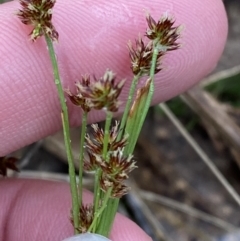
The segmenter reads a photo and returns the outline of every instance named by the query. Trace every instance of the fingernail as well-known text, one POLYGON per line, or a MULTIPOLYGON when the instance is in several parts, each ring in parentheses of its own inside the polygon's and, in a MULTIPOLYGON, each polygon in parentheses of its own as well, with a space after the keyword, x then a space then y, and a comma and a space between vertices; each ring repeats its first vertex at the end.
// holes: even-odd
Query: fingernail
POLYGON ((92 233, 83 233, 85 234, 81 234, 73 236, 63 240, 64 241, 111 241, 111 240, 101 235, 92 233))

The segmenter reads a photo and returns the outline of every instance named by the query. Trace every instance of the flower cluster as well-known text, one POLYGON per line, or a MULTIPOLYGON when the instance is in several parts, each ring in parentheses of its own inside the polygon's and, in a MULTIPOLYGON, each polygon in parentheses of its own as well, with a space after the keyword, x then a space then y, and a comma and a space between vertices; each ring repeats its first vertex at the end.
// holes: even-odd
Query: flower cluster
POLYGON ((30 34, 32 40, 34 41, 38 38, 44 35, 46 35, 50 37, 53 41, 58 39, 58 33, 55 29, 52 23, 52 8, 53 8, 56 1, 57 0, 20 0, 20 4, 22 8, 22 9, 17 12, 17 15, 24 24, 28 25, 32 25, 34 28, 30 34))
MULTIPOLYGON (((103 160, 102 159, 102 155, 104 143, 104 130, 100 128, 97 124, 93 124, 92 126, 93 132, 91 137, 89 134, 86 134, 86 144, 89 160, 85 160, 84 165, 85 172, 86 171, 94 171, 98 168, 99 168, 100 164, 103 160)), ((111 153, 112 152, 119 149, 123 150, 124 148, 127 144, 127 136, 124 137, 119 140, 117 139, 119 132, 118 130, 119 126, 119 122, 116 121, 114 126, 110 129, 108 143, 107 152, 111 153)))
MULTIPOLYGON (((110 200, 110 198, 120 198, 129 191, 129 187, 124 184, 129 175, 137 166, 132 153, 143 122, 149 108, 154 90, 154 75, 162 69, 161 65, 161 61, 166 52, 174 50, 180 47, 178 40, 181 30, 181 26, 175 27, 174 20, 166 15, 156 21, 148 14, 146 18, 148 25, 148 29, 145 35, 147 41, 143 41, 140 37, 135 41, 135 44, 129 43, 128 47, 131 61, 131 68, 134 76, 120 128, 118 122, 111 128, 111 124, 113 116, 113 112, 117 112, 121 103, 118 100, 126 80, 116 81, 116 76, 111 70, 107 70, 102 77, 98 79, 93 75, 93 79, 88 75, 83 76, 81 80, 76 83, 76 93, 74 94, 68 89, 65 91, 70 101, 75 105, 80 107, 84 113, 83 114, 80 145, 79 172, 79 182, 76 181, 73 157, 72 153, 69 126, 69 118, 59 74, 56 58, 52 41, 58 40, 59 35, 52 23, 52 10, 57 0, 19 0, 21 7, 17 14, 23 24, 33 26, 30 36, 33 41, 37 40, 41 35, 45 37, 54 70, 54 76, 62 109, 62 121, 65 141, 69 165, 69 173, 71 186, 72 200, 72 212, 71 221, 75 229, 75 233, 96 232, 101 232, 108 233, 115 214, 115 209, 105 212, 104 209, 113 207, 117 204, 117 200, 110 200), (82 201, 82 168, 86 171, 96 171, 94 189, 94 198, 93 205, 84 205, 82 201), (93 131, 92 135, 86 134, 88 112, 94 110, 106 110, 106 121, 104 130, 97 125, 92 125, 93 131), (143 76, 149 76, 146 80, 145 86, 138 90, 137 81, 143 76), (84 158, 84 150, 85 146, 88 154, 88 158, 84 158), (106 222, 101 223, 106 217, 106 222)), ((16 158, 0 157, 0 175, 6 176, 7 169, 18 170, 15 164, 16 158)))
POLYGON ((128 177, 128 173, 136 168, 135 162, 132 155, 124 156, 123 152, 125 147, 127 143, 127 136, 117 141, 118 131, 118 125, 117 121, 110 131, 110 136, 108 142, 108 155, 105 160, 102 155, 103 143, 103 130, 98 127, 97 125, 93 125, 93 136, 92 140, 88 134, 86 137, 86 147, 88 148, 88 152, 89 160, 85 160, 84 165, 85 171, 94 171, 99 168, 101 169, 101 173, 100 184, 102 190, 106 191, 110 188, 112 188, 112 197, 120 197, 128 192, 129 188, 123 183, 128 177))
POLYGON ((182 31, 182 27, 181 25, 176 27, 173 26, 175 22, 174 19, 166 14, 160 18, 161 19, 157 22, 148 14, 146 18, 148 25, 149 29, 146 31, 146 35, 150 40, 154 40, 158 42, 159 46, 160 45, 167 50, 166 51, 174 50, 178 49, 181 45, 176 41, 179 39, 181 31, 182 31))
POLYGON ((104 160, 99 163, 100 166, 102 171, 101 182, 100 182, 102 190, 106 192, 108 188, 112 188, 112 197, 115 197, 119 198, 126 194, 129 190, 129 187, 128 187, 122 182, 128 178, 128 174, 132 171, 137 167, 132 155, 125 157, 122 150, 120 149, 110 153, 109 160, 110 161, 106 162, 104 160))
MULTIPOLYGON (((93 133, 93 137, 92 140, 88 134, 86 137, 87 145, 89 150, 94 153, 99 154, 101 154, 103 149, 104 135, 104 130, 100 128, 99 127, 97 124, 93 124, 92 127, 94 131, 93 133)), ((116 121, 114 126, 110 129, 109 134, 108 146, 107 150, 111 152, 119 148, 122 149, 126 146, 127 142, 127 136, 126 136, 119 140, 117 138, 119 133, 118 128, 119 130, 119 123, 120 122, 116 121)))
POLYGON ((13 157, 0 157, 0 175, 5 176, 7 175, 7 169, 10 169, 18 172, 19 171, 16 165, 16 163, 18 159, 13 157))
MULTIPOLYGON (((94 217, 94 213, 93 206, 90 204, 86 204, 88 205, 83 205, 80 207, 79 214, 79 227, 76 229, 81 233, 86 233, 88 230, 92 222, 94 217)), ((73 218, 71 215, 70 220, 73 225, 73 218)))
POLYGON ((84 97, 81 93, 81 88, 85 88, 89 88, 90 84, 90 76, 88 75, 84 75, 86 76, 82 76, 82 82, 80 83, 81 82, 76 83, 77 93, 78 94, 73 95, 69 89, 68 89, 65 91, 67 94, 72 103, 77 106, 80 106, 84 112, 89 112, 92 108, 92 103, 91 105, 90 99, 84 97), (81 87, 80 89, 79 87, 80 85, 81 87))
MULTIPOLYGON (((149 42, 146 46, 141 38, 140 38, 135 41, 135 48, 130 41, 128 45, 130 58, 131 60, 131 68, 134 75, 139 75, 137 74, 144 75, 149 75, 150 70, 152 62, 153 50, 153 46, 152 42, 149 42)), ((157 73, 161 70, 160 63, 161 57, 163 56, 163 52, 159 52, 158 54, 156 67, 155 69, 155 73, 157 73)))
POLYGON ((90 77, 83 77, 82 82, 76 83, 77 90, 77 94, 73 94, 67 89, 67 93, 69 97, 73 104, 80 106, 83 110, 88 112, 91 108, 98 110, 102 109, 106 109, 107 111, 114 112, 118 111, 120 105, 120 101, 117 101, 125 82, 125 79, 116 84, 116 78, 115 74, 111 71, 107 70, 104 75, 104 76, 99 79, 94 78, 94 81, 90 82, 90 77))
POLYGON ((175 23, 173 19, 166 15, 165 15, 157 22, 149 15, 147 15, 146 19, 149 27, 146 32, 146 36, 150 41, 146 43, 139 37, 135 42, 135 46, 130 42, 128 45, 131 62, 131 69, 134 75, 141 75, 139 76, 147 75, 149 76, 152 63, 153 52, 154 50, 154 46, 157 46, 159 51, 158 51, 156 67, 155 68, 155 74, 161 70, 161 60, 165 53, 168 51, 179 49, 180 45, 177 41, 180 36, 182 30, 182 26, 173 27, 174 23, 175 23))

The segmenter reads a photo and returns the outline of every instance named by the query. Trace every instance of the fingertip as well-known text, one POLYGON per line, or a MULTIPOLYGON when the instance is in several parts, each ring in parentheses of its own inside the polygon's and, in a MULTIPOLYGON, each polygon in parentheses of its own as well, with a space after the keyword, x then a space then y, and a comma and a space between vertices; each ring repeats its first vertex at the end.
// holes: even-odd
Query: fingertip
MULTIPOLYGON (((64 88, 70 87, 85 73, 94 74, 99 78, 107 68, 111 68, 117 74, 119 79, 127 78, 128 81, 121 96, 122 100, 126 101, 129 87, 132 76, 130 72, 130 63, 126 46, 128 40, 133 40, 138 36, 139 32, 143 35, 146 28, 146 24, 143 11, 148 10, 157 19, 166 11, 173 14, 176 20, 176 25, 183 24, 185 28, 180 41, 183 45, 181 49, 171 52, 163 60, 163 69, 156 77, 155 85, 154 104, 167 100, 183 92, 198 82, 214 68, 223 51, 227 34, 227 19, 222 0, 152 0, 136 1, 120 0, 106 1, 102 0, 96 1, 83 1, 73 0, 70 5, 66 0, 58 0, 54 9, 53 22, 60 35, 59 42, 55 47, 64 88)), ((24 25, 14 15, 19 3, 12 2, 1 6, 0 19, 0 38, 2 42, 0 46, 0 55, 2 65, 0 72, 0 90, 1 102, 0 111, 1 135, 5 138, 0 140, 0 157, 17 149, 54 133, 61 128, 60 107, 53 79, 51 64, 43 38, 33 44, 28 38, 31 27, 24 25)), ((70 117, 71 123, 76 126, 81 123, 81 111, 69 103, 70 117)), ((100 112, 94 112, 89 115, 89 121, 94 122, 102 120, 104 115, 100 112)))
POLYGON ((166 9, 171 9, 175 17, 177 25, 182 24, 184 28, 179 42, 183 45, 179 50, 171 52, 164 58, 163 62, 164 70, 157 76, 156 89, 157 89, 154 101, 155 104, 173 97, 185 91, 197 83, 215 68, 223 52, 227 37, 228 28, 226 12, 222 1, 218 0, 209 1, 207 0, 185 0, 181 1, 170 1, 170 3, 166 3, 166 9))
POLYGON ((128 241, 152 241, 151 237, 146 234, 138 225, 127 218, 125 216, 121 215, 118 214, 113 226, 112 231, 110 237, 112 241, 121 241, 123 240, 128 241))
MULTIPOLYGON (((62 182, 45 181, 30 179, 6 179, 0 181, 0 192, 5 194, 0 196, 0 204, 2 212, 0 212, 0 229, 5 230, 4 234, 0 233, 0 239, 2 234, 10 240, 20 240, 18 241, 32 240, 39 241, 44 240, 59 241, 71 236, 73 232, 73 229, 69 219, 71 203, 70 189, 69 184, 62 182)), ((134 223, 125 217, 119 214, 117 214, 111 234, 111 241, 150 241, 151 239, 134 223)), ((84 191, 84 203, 92 203, 93 195, 88 191, 84 191)))

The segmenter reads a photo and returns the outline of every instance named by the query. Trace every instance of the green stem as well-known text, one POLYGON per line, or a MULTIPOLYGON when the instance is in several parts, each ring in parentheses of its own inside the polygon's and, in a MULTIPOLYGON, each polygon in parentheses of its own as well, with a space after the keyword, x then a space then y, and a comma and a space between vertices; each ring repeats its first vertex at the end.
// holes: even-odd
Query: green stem
POLYGON ((107 161, 108 148, 109 140, 109 131, 112 119, 112 113, 108 111, 107 114, 105 123, 104 132, 103 150, 103 154, 102 152, 103 159, 107 161))
POLYGON ((142 114, 144 111, 145 106, 148 95, 145 97, 147 98, 141 97, 145 99, 141 101, 137 104, 136 114, 135 112, 134 117, 132 121, 128 121, 130 122, 128 124, 127 122, 126 131, 129 135, 128 142, 128 144, 124 150, 124 154, 127 155, 132 154, 134 150, 136 144, 140 133, 139 126, 141 121, 142 115, 142 114))
POLYGON ((149 92, 145 103, 143 108, 142 109, 141 113, 138 113, 138 117, 140 114, 140 117, 139 122, 137 119, 136 128, 134 128, 134 134, 133 134, 135 138, 132 138, 133 142, 131 143, 131 147, 129 147, 127 153, 125 154, 130 154, 132 153, 134 149, 139 135, 141 130, 147 114, 149 109, 154 92, 154 78, 156 65, 157 61, 157 57, 159 52, 159 48, 158 48, 155 43, 153 49, 153 54, 151 63, 150 76, 151 80, 149 92))
POLYGON ((70 185, 72 200, 72 209, 73 215, 74 229, 74 233, 77 234, 78 233, 77 229, 79 226, 79 217, 78 219, 79 209, 78 196, 76 178, 74 164, 72 151, 71 146, 71 141, 70 136, 68 112, 66 103, 64 93, 60 79, 59 71, 54 49, 52 40, 46 35, 45 34, 45 39, 47 44, 49 53, 51 60, 52 65, 54 74, 54 78, 57 89, 60 102, 62 110, 62 120, 64 139, 66 149, 69 168, 70 185))
POLYGON ((79 167, 79 181, 78 186, 79 202, 79 206, 81 209, 82 203, 83 185, 82 181, 83 177, 83 172, 84 156, 84 152, 85 138, 87 126, 87 118, 88 114, 87 112, 83 112, 82 121, 81 131, 80 144, 80 150, 79 167))
MULTIPOLYGON (((146 104, 143 113, 142 112, 140 123, 139 123, 137 131, 138 135, 139 135, 142 128, 142 126, 144 122, 149 108, 151 104, 152 99, 154 92, 154 80, 155 72, 157 61, 157 57, 160 50, 160 47, 157 40, 155 41, 157 42, 153 43, 153 54, 151 64, 150 75, 151 81, 150 88, 146 102, 146 104)), ((163 49, 162 51, 164 51, 163 49)), ((135 145, 134 146, 135 148, 135 145)))
MULTIPOLYGON (((107 161, 108 157, 107 155, 108 153, 109 135, 109 131, 112 119, 112 114, 111 112, 107 112, 105 124, 104 130, 104 134, 103 147, 102 156, 104 161, 107 161)), ((98 169, 96 172, 95 178, 94 189, 94 217, 96 213, 97 214, 99 207, 99 202, 101 194, 100 184, 100 180, 101 174, 102 173, 101 169, 98 169)))
POLYGON ((112 198, 108 200, 107 207, 104 211, 102 215, 101 214, 101 219, 96 232, 106 237, 108 237, 112 227, 113 222, 117 212, 119 201, 121 199, 117 198, 112 198))
POLYGON ((141 120, 138 126, 137 134, 138 133, 140 133, 140 131, 142 128, 142 126, 146 117, 148 110, 151 104, 152 96, 153 98, 154 88, 154 78, 156 65, 157 61, 157 57, 159 52, 158 47, 157 47, 154 45, 152 60, 151 64, 150 75, 151 80, 150 87, 150 88, 146 102, 144 110, 141 116, 141 120))
POLYGON ((121 121, 120 127, 119 130, 118 139, 119 141, 122 137, 123 133, 126 123, 129 112, 131 105, 132 101, 136 88, 138 81, 141 76, 141 71, 139 74, 135 75, 132 81, 128 96, 128 98, 123 115, 121 121))
POLYGON ((101 170, 99 167, 96 171, 94 183, 94 218, 97 212, 99 207, 99 203, 101 192, 99 182, 100 182, 101 170))
POLYGON ((96 225, 98 220, 98 219, 101 215, 104 210, 107 206, 107 203, 111 195, 112 189, 112 187, 108 189, 104 197, 103 201, 101 205, 101 207, 94 216, 94 218, 88 230, 89 233, 96 225))
POLYGON ((159 54, 159 48, 155 42, 153 45, 153 54, 152 59, 150 72, 150 76, 152 80, 153 83, 155 72, 156 67, 158 52, 159 54))

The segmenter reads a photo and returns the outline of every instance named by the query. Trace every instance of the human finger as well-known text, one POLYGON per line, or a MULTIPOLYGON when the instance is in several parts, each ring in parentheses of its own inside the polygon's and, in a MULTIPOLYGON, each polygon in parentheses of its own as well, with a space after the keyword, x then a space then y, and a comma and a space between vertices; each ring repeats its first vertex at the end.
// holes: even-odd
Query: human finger
MULTIPOLYGON (((145 11, 149 11, 156 20, 161 14, 167 11, 176 17, 176 25, 183 24, 185 28, 181 41, 183 45, 181 49, 171 52, 163 61, 164 69, 156 76, 155 91, 153 103, 157 103, 170 98, 182 92, 197 82, 214 68, 222 52, 225 43, 227 32, 227 22, 222 0, 173 0, 169 1, 161 0, 136 0, 132 1, 124 0, 103 1, 105 0, 83 1, 73 0, 70 5, 66 0, 58 0, 54 9, 53 22, 60 35, 59 44, 55 44, 57 57, 64 87, 72 88, 76 80, 86 73, 95 74, 98 78, 105 72, 106 68, 110 68, 118 75, 119 79, 127 78, 126 85, 121 96, 122 100, 126 101, 131 78, 129 59, 126 44, 128 40, 132 40, 145 31, 146 27, 144 16, 145 11)), ((0 138, 0 156, 4 155, 26 145, 36 141, 61 129, 60 108, 55 86, 53 80, 51 64, 48 55, 46 45, 43 38, 32 44, 28 37, 31 27, 23 25, 13 14, 19 7, 18 2, 11 2, 0 6, 0 54, 1 58, 0 81, 0 94, 1 98, 0 109, 0 135, 5 138, 0 138)), ((69 104, 70 119, 73 126, 79 125, 81 120, 81 113, 78 108, 69 104)), ((89 122, 102 120, 104 116, 102 112, 97 111, 90 114, 89 122)))
MULTIPOLYGON (((0 240, 7 241, 26 241, 30 240, 39 241, 60 241, 73 235, 73 228, 69 219, 71 200, 69 188, 68 184, 60 182, 34 180, 12 179, 2 179, 0 182, 0 205, 1 209, 0 216, 0 240)), ((151 241, 151 238, 147 235, 134 223, 122 215, 118 214, 115 219, 110 238, 113 241, 151 241)), ((86 191, 84 194, 84 202, 89 204, 92 200, 92 194, 86 191)))

